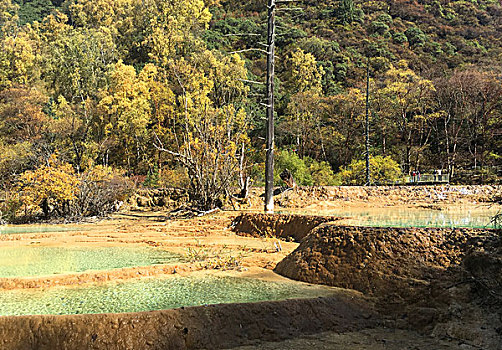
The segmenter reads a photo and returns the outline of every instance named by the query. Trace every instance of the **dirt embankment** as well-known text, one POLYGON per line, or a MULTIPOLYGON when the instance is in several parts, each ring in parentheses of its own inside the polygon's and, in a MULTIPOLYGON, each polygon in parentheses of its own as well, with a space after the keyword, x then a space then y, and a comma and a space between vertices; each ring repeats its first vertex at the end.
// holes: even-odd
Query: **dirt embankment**
POLYGON ((184 189, 172 188, 163 188, 159 189, 138 189, 127 201, 127 207, 138 210, 142 209, 157 208, 164 208, 175 209, 187 203, 189 199, 187 193, 184 189))
MULTIPOLYGON (((443 185, 439 186, 361 186, 301 187, 294 191, 286 191, 275 197, 275 201, 278 207, 287 208, 303 208, 321 201, 331 201, 341 203, 350 201, 378 203, 378 205, 403 204, 414 204, 427 203, 428 205, 435 204, 494 202, 502 200, 502 185, 484 185, 458 186, 443 185)), ((170 188, 162 188, 160 189, 140 189, 126 201, 126 208, 134 210, 145 210, 157 208, 174 209, 184 206, 188 203, 188 194, 184 189, 170 188)), ((228 210, 236 207, 240 209, 252 208, 259 209, 263 208, 263 188, 252 188, 249 197, 246 201, 227 203, 228 210)))
MULTIPOLYGON (((276 203, 279 207, 288 208, 304 208, 310 205, 317 205, 319 201, 329 201, 339 203, 368 202, 381 206, 401 204, 410 205, 424 204, 431 205, 470 203, 476 203, 480 202, 491 203, 502 200, 502 185, 484 185, 458 186, 442 185, 440 186, 344 186, 322 187, 301 187, 294 191, 289 191, 275 197, 276 203)), ((249 199, 250 207, 260 209, 263 205, 263 200, 260 196, 264 191, 259 188, 253 188, 249 199)))
POLYGON ((430 228, 378 228, 323 225, 312 231, 297 249, 277 265, 275 271, 284 276, 310 283, 317 283, 358 290, 378 298, 381 311, 418 330, 432 334, 462 339, 474 345, 489 349, 498 349, 502 341, 502 320, 497 316, 502 309, 502 257, 501 230, 450 229, 430 228))
POLYGON ((257 214, 245 213, 240 215, 233 221, 232 225, 233 231, 240 235, 248 235, 254 237, 271 237, 287 239, 291 239, 297 242, 301 241, 316 227, 324 223, 337 220, 337 218, 302 215, 278 214, 257 214))
POLYGON ((325 331, 347 332, 376 326, 380 323, 363 299, 352 296, 353 299, 341 297, 291 300, 272 302, 215 305, 138 313, 55 316, 0 317, 0 348, 14 350, 93 349, 97 350, 152 349, 166 350, 197 349, 219 349, 249 344, 256 340, 265 341, 275 341, 325 331))
POLYGON ((359 187, 351 186, 329 187, 326 188, 328 199, 348 199, 352 200, 357 199, 365 200, 372 199, 379 199, 385 202, 388 201, 412 203, 417 201, 454 203, 459 201, 480 202, 490 202, 502 197, 502 185, 484 185, 460 186, 438 185, 436 186, 363 186, 359 187))
POLYGON ((358 290, 365 293, 378 294, 390 293, 396 290, 403 294, 406 290, 401 289, 403 284, 418 283, 428 276, 433 276, 438 272, 451 266, 460 264, 470 237, 474 234, 495 235, 495 230, 424 228, 389 228, 324 225, 314 230, 296 250, 277 265, 276 271, 288 277, 312 283, 318 283, 358 290))

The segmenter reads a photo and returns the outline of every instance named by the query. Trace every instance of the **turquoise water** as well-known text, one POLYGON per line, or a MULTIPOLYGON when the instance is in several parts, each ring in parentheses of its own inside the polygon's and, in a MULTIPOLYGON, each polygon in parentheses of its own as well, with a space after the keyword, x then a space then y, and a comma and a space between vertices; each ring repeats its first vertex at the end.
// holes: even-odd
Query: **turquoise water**
POLYGON ((442 210, 406 208, 390 208, 353 208, 349 209, 345 208, 315 211, 311 210, 291 211, 290 213, 343 217, 347 217, 341 222, 344 224, 358 226, 377 226, 400 227, 448 227, 495 228, 491 221, 492 217, 498 213, 498 209, 482 208, 456 209, 442 210))
POLYGON ((72 288, 57 287, 45 290, 22 290, 0 291, 0 315, 69 314, 135 312, 166 309, 189 306, 224 303, 253 302, 272 300, 281 300, 291 298, 310 298, 329 295, 333 293, 331 289, 297 283, 272 282, 247 278, 205 276, 207 277, 183 277, 156 279, 143 279, 118 284, 112 283, 97 286, 72 288))
POLYGON ((64 226, 42 225, 18 226, 0 225, 0 234, 5 234, 28 233, 33 233, 56 232, 79 231, 85 231, 89 228, 78 228, 71 226, 64 226))
POLYGON ((107 270, 127 267, 146 266, 157 264, 167 264, 180 261, 181 256, 158 248, 142 247, 102 247, 98 248, 82 247, 76 248, 54 247, 25 246, 21 247, 6 247, 0 248, 0 277, 44 276, 49 275, 84 272, 90 270, 107 270))

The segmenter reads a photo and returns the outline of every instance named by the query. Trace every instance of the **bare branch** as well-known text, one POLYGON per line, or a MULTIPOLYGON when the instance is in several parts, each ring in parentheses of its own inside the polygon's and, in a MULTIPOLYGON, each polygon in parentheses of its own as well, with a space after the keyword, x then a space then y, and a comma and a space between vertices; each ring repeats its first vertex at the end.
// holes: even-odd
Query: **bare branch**
POLYGON ((243 33, 239 34, 225 34, 224 36, 228 37, 233 36, 260 36, 260 34, 252 33, 243 33))
POLYGON ((266 85, 262 82, 255 81, 244 79, 237 79, 240 81, 250 83, 262 85, 266 85))
POLYGON ((249 48, 251 49, 246 49, 230 52, 229 54, 241 53, 243 52, 258 51, 263 53, 268 54, 268 52, 266 50, 254 48, 249 48))

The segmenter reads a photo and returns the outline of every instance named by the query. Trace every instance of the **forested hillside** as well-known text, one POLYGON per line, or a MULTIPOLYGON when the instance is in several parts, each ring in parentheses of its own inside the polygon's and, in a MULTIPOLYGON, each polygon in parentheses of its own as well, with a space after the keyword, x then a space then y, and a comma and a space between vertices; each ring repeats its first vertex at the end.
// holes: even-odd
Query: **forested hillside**
MULTIPOLYGON (((202 207, 213 207, 223 190, 244 182, 249 175, 259 184, 263 176, 264 146, 264 86, 266 59, 263 53, 266 29, 266 1, 183 0, 173 1, 149 0, 0 0, 0 176, 2 188, 17 194, 18 205, 47 207, 47 198, 56 198, 60 212, 81 193, 74 187, 104 176, 110 181, 125 174, 147 185, 187 186, 202 207), (48 174, 48 170, 56 171, 61 180, 45 193, 32 185, 48 174)), ((432 0, 406 1, 305 0, 281 5, 278 13, 277 58, 277 169, 288 167, 302 184, 360 183, 357 162, 363 159, 366 67, 370 65, 370 136, 374 181, 394 180, 412 170, 444 169, 454 176, 460 171, 478 172, 484 181, 494 180, 502 155, 502 110, 501 61, 502 8, 498 0, 444 1, 432 0)))

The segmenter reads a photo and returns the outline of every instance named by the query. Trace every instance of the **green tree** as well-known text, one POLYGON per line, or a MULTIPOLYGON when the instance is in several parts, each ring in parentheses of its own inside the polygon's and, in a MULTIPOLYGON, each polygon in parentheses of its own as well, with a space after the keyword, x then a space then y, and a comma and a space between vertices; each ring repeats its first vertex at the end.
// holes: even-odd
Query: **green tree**
MULTIPOLYGON (((390 157, 376 156, 370 158, 370 166, 371 180, 372 184, 392 184, 398 181, 402 178, 402 173, 398 163, 390 157)), ((342 167, 340 174, 342 184, 347 185, 364 185, 366 182, 366 177, 365 173, 366 169, 366 165, 365 160, 354 159, 347 167, 342 167)))
POLYGON ((416 47, 421 47, 425 45, 427 38, 425 34, 420 28, 416 27, 412 27, 407 29, 404 33, 406 36, 411 46, 416 47))
POLYGON ((295 152, 286 150, 282 150, 275 154, 275 159, 274 180, 277 185, 282 184, 282 180, 280 178, 280 174, 286 169, 290 171, 298 185, 310 186, 314 184, 308 167, 304 160, 299 157, 295 152))
POLYGON ((44 18, 52 12, 55 8, 51 0, 17 0, 20 6, 19 11, 19 19, 21 24, 29 23, 33 23, 35 21, 41 22, 44 18))
POLYGON ((355 21, 356 17, 355 5, 353 0, 340 0, 337 12, 337 16, 339 20, 342 24, 349 24, 355 21))

